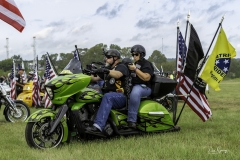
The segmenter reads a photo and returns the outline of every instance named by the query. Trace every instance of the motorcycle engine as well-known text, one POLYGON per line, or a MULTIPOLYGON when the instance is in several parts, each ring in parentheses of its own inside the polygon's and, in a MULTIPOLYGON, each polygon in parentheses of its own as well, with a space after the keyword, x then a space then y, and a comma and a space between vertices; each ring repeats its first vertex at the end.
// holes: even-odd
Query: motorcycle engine
POLYGON ((79 111, 79 116, 82 122, 83 121, 88 120, 88 112, 86 108, 84 107, 82 107, 79 111))

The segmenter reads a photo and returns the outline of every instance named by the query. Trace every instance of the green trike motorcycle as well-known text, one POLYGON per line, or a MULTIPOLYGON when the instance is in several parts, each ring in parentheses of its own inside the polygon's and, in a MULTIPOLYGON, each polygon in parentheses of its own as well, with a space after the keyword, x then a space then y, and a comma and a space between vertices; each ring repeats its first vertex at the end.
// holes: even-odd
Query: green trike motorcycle
POLYGON ((127 127, 127 107, 122 109, 112 109, 102 135, 90 135, 86 133, 85 128, 93 124, 94 119, 101 102, 102 94, 93 89, 88 87, 91 77, 81 70, 81 62, 73 58, 60 74, 55 78, 49 81, 45 84, 45 88, 52 103, 52 107, 45 109, 41 109, 33 113, 26 121, 27 123, 25 131, 25 136, 27 143, 30 147, 42 149, 56 147, 65 142, 70 142, 71 137, 76 137, 79 139, 85 139, 89 137, 97 137, 99 136, 108 138, 123 135, 127 135, 162 132, 175 131, 179 131, 180 127, 175 127, 171 116, 164 106, 155 100, 160 98, 172 91, 175 87, 177 83, 176 81, 155 75, 152 81, 152 93, 150 97, 144 98, 141 101, 138 113, 137 129, 130 129, 127 127))

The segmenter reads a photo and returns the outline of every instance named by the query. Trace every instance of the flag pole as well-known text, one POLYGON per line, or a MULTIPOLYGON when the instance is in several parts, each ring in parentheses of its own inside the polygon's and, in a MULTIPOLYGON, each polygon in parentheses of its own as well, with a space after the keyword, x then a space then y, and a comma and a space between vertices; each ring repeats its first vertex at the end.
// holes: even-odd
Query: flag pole
MULTIPOLYGON (((40 104, 38 102, 42 100, 40 99, 38 99, 40 97, 39 94, 41 94, 37 91, 39 91, 39 78, 38 73, 36 74, 35 72, 35 75, 37 75, 36 79, 37 77, 37 83, 35 85, 36 87, 37 99, 37 104, 36 108, 40 107, 40 104)), ((38 72, 38 60, 38 56, 36 56, 36 72, 38 72)))
POLYGON ((81 63, 81 69, 83 70, 82 64, 78 50, 77 45, 75 45, 75 48, 77 52, 79 59, 79 60, 81 63))
MULTIPOLYGON (((188 96, 190 93, 192 89, 193 85, 192 86, 188 95, 187 96, 186 100, 185 100, 181 110, 180 111, 180 112, 176 120, 175 122, 174 120, 174 125, 178 125, 177 124, 182 113, 184 108, 185 108, 186 103, 189 96, 188 96)), ((190 10, 187 16, 187 21, 185 35, 185 45, 186 43, 187 33, 189 21, 190 15, 190 10)), ((184 61, 186 62, 187 52, 186 50, 186 57, 184 57, 184 59, 182 61, 180 76, 179 77, 180 79, 178 83, 182 82, 181 81, 182 76, 183 72, 182 71, 184 66, 182 66, 184 61)), ((180 86, 181 85, 176 86, 179 88, 176 90, 179 90, 180 86)))
POLYGON ((58 76, 58 73, 56 69, 55 70, 55 65, 54 67, 52 61, 48 52, 47 51, 47 55, 51 64, 53 68, 53 69, 58 76))
MULTIPOLYGON (((176 50, 176 69, 175 70, 176 72, 175 75, 176 73, 175 80, 177 76, 178 60, 179 58, 178 55, 178 48, 179 42, 178 41, 179 27, 179 20, 178 18, 177 25, 177 35, 176 50)), ((177 107, 177 103, 174 107, 173 112, 173 122, 177 121, 176 120, 177 107)), ((176 97, 178 100, 178 97, 175 96, 176 94, 176 88, 175 90, 174 97, 173 96, 175 102, 176 101, 176 97)))
POLYGON ((219 30, 222 25, 222 23, 224 19, 224 16, 226 15, 223 15, 221 20, 216 31, 212 40, 206 54, 204 57, 204 58, 200 66, 199 72, 200 71, 198 74, 199 77, 199 74, 201 71, 206 61, 207 57, 209 53, 209 51, 214 41, 219 30))

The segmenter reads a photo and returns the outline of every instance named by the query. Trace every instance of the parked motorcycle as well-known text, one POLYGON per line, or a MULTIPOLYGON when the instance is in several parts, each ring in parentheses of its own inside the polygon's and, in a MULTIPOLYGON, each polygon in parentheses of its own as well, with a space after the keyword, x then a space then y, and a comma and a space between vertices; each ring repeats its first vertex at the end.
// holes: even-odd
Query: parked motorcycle
POLYGON ((23 101, 17 100, 12 100, 10 97, 10 93, 11 89, 7 84, 1 83, 0 84, 0 100, 1 98, 0 105, 0 109, 3 103, 5 106, 3 113, 5 117, 6 120, 10 122, 22 122, 26 120, 29 116, 30 115, 30 111, 28 107, 23 101))
MULTIPOLYGON (((28 107, 32 107, 33 105, 32 94, 33 86, 34 88, 33 82, 32 80, 30 81, 24 85, 23 90, 23 92, 22 92, 18 95, 17 100, 20 100, 26 103, 28 107)), ((44 102, 42 100, 44 96, 44 93, 42 92, 40 92, 41 103, 41 107, 44 107, 44 102)))
POLYGON ((141 101, 138 113, 137 129, 131 129, 127 127, 127 107, 122 109, 112 109, 105 127, 102 134, 97 135, 93 135, 86 133, 85 128, 92 125, 101 101, 102 94, 90 88, 87 88, 90 82, 91 78, 88 74, 84 74, 81 69, 81 62, 73 58, 60 74, 59 76, 51 80, 45 84, 45 88, 53 104, 51 108, 43 109, 37 111, 30 115, 30 116, 26 121, 25 136, 27 144, 31 147, 41 149, 58 147, 61 144, 65 142, 70 142, 72 136, 82 139, 93 137, 103 137, 108 138, 123 135, 127 135, 149 133, 159 133, 173 131, 179 131, 181 127, 174 126, 174 123, 169 113, 163 105, 153 99, 161 97, 169 93, 175 88, 176 84, 175 80, 168 79, 155 75, 153 79, 153 90, 151 96, 141 101))

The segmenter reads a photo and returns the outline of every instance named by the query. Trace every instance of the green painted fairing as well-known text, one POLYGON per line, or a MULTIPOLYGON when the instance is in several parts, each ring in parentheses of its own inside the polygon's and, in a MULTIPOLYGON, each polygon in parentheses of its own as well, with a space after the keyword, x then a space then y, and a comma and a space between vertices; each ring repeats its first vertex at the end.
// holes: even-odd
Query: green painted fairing
POLYGON ((138 116, 140 124, 138 127, 141 130, 149 132, 163 130, 170 129, 174 125, 171 117, 168 111, 160 104, 154 101, 146 100, 145 100, 140 103, 140 104, 138 116), (164 113, 164 117, 149 115, 149 112, 162 112, 164 113))
POLYGON ((124 114, 115 110, 111 110, 110 113, 110 115, 113 121, 115 122, 116 126, 122 125, 126 125, 127 123, 127 115, 124 114))
POLYGON ((86 88, 82 89, 79 93, 76 94, 76 100, 77 102, 86 103, 100 102, 103 95, 102 94, 97 92, 97 91, 91 88, 86 88))
MULTIPOLYGON (((37 122, 44 118, 49 117, 50 117, 51 120, 54 119, 55 115, 56 115, 56 111, 52 111, 51 109, 42 109, 37 111, 36 111, 29 116, 25 122, 37 122)), ((62 124, 64 129, 64 136, 62 142, 63 142, 67 141, 68 137, 68 127, 66 121, 66 119, 64 118, 62 118, 61 121, 62 124)))
POLYGON ((83 107, 86 103, 77 103, 79 102, 75 103, 77 102, 70 104, 71 108, 71 110, 78 110, 83 107))
POLYGON ((46 85, 47 86, 48 86, 52 89, 54 93, 54 97, 53 100, 51 100, 53 104, 61 104, 65 103, 67 99, 71 96, 75 94, 84 88, 88 85, 91 79, 91 77, 87 75, 83 74, 74 74, 70 75, 67 75, 59 76, 49 81, 46 85))
POLYGON ((40 109, 42 110, 38 110, 31 114, 25 121, 26 122, 36 122, 45 117, 51 117, 49 118, 53 119, 56 113, 57 112, 50 110, 52 109, 40 109))

